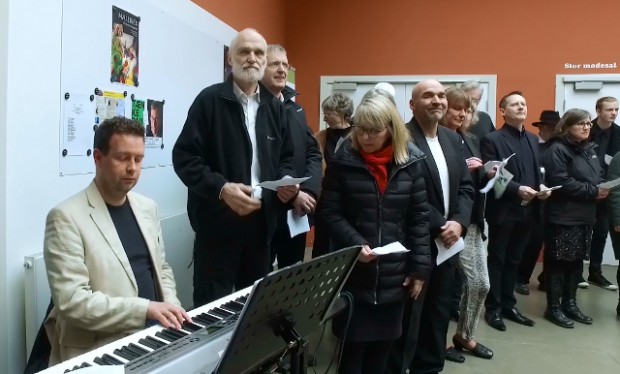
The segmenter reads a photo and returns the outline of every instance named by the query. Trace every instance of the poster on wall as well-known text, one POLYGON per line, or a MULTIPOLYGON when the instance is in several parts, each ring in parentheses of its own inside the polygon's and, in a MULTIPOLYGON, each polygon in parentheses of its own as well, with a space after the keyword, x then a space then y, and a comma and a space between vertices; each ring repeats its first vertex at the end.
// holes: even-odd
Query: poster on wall
POLYGON ((146 127, 146 147, 161 147, 163 143, 164 124, 163 121, 163 111, 164 101, 160 101, 148 99, 147 102, 148 124, 146 127))
POLYGON ((62 130, 61 128, 62 137, 60 150, 63 157, 72 156, 89 156, 93 145, 93 127, 95 123, 95 118, 93 114, 93 104, 89 94, 74 94, 66 93, 63 107, 62 130))
POLYGON ((225 81, 227 78, 232 72, 232 67, 229 63, 228 58, 229 47, 226 45, 224 45, 224 59, 223 64, 224 70, 223 75, 224 73, 223 80, 225 81))
POLYGON ((145 126, 144 121, 144 117, 145 101, 143 100, 132 100, 132 114, 131 119, 136 121, 140 123, 143 127, 145 126))
POLYGON ((95 124, 99 124, 105 120, 117 116, 125 116, 125 97, 124 93, 112 91, 96 91, 99 93, 95 97, 95 103, 96 107, 95 112, 95 124))
POLYGON ((112 37, 111 60, 111 76, 110 81, 114 83, 118 83, 130 86, 139 86, 139 65, 138 61, 139 41, 139 26, 140 18, 132 14, 117 7, 112 6, 112 37))

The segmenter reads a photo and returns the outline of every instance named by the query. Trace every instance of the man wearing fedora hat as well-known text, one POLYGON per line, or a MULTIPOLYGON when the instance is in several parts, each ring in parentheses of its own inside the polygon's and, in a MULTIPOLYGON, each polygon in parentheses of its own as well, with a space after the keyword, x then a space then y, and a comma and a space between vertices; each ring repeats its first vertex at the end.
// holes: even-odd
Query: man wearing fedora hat
MULTIPOLYGON (((517 283, 514 291, 523 295, 529 295, 529 290, 528 285, 541 250, 543 242, 543 235, 542 220, 539 220, 538 224, 534 225, 531 235, 525 249, 518 269, 517 278, 517 283)), ((541 157, 549 146, 548 140, 552 137, 556 126, 560 119, 559 112, 550 110, 543 110, 538 121, 531 124, 539 129, 539 153, 541 157)), ((542 272, 538 277, 539 283, 539 289, 544 290, 544 277, 542 272)), ((544 169, 541 164, 541 172, 544 179, 544 169)), ((541 202, 541 212, 543 208, 543 204, 541 202)), ((540 216, 535 218, 542 218, 540 216)))

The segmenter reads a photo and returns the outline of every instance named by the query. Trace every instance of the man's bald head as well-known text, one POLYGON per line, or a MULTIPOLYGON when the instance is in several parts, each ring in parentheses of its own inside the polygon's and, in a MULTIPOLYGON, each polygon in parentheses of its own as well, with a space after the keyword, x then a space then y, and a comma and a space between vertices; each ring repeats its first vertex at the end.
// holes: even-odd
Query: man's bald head
POLYGON ((439 81, 433 79, 422 81, 415 85, 412 91, 412 97, 410 101, 410 107, 414 116, 421 125, 436 125, 445 114, 447 109, 447 102, 445 89, 439 81))
POLYGON ((265 38, 254 29, 248 28, 238 33, 231 43, 228 55, 228 60, 232 68, 233 77, 238 84, 244 83, 245 84, 249 83, 253 84, 259 81, 264 75, 267 59, 266 55, 267 51, 267 44, 265 38))

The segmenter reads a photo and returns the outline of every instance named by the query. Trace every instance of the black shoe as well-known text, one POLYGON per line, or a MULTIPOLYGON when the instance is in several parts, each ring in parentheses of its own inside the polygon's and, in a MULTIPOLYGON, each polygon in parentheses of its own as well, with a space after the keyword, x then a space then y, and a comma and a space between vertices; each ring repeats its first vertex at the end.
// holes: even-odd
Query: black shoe
POLYGON ((515 292, 522 295, 529 295, 530 293, 528 285, 523 283, 517 283, 515 287, 515 292))
POLYGON ((561 327, 568 328, 574 328, 574 322, 569 319, 564 314, 561 309, 557 307, 547 308, 544 314, 544 318, 557 325, 561 327))
POLYGON ((591 272, 589 276, 588 277, 588 282, 602 288, 607 290, 614 291, 618 290, 618 286, 615 285, 610 282, 603 276, 602 272, 591 272))
POLYGON ((562 306, 562 310, 565 316, 577 322, 589 325, 593 324, 593 320, 591 317, 584 315, 576 305, 576 301, 571 299, 572 300, 568 300, 566 304, 562 306))
POLYGON ((454 336, 452 340, 454 345, 454 350, 461 351, 465 350, 477 357, 485 359, 491 359, 493 356, 493 351, 487 347, 477 342, 476 343, 475 347, 471 350, 467 348, 459 341, 455 337, 454 336))
POLYGON ((506 326, 499 312, 491 312, 493 313, 485 314, 485 319, 488 324, 493 328, 500 331, 506 331, 506 326))
POLYGON ((445 359, 453 362, 460 363, 464 363, 466 358, 453 347, 449 347, 446 351, 446 354, 445 359))
POLYGON ((513 308, 509 310, 503 310, 502 314, 505 318, 522 325, 529 326, 534 326, 535 322, 521 314, 516 308, 513 308))

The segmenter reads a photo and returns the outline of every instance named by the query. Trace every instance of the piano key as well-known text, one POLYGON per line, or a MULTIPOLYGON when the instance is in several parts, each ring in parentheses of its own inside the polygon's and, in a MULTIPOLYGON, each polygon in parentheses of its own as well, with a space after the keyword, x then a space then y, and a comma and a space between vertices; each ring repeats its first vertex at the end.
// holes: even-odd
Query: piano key
POLYGON ((223 305, 222 306, 222 307, 235 312, 238 313, 242 311, 244 305, 243 304, 236 301, 231 301, 223 305))
POLYGON ((219 317, 225 318, 230 316, 234 314, 233 312, 230 312, 226 310, 217 307, 209 311, 209 314, 215 315, 219 317))
POLYGON ((105 361, 102 358, 98 357, 97 357, 94 359, 94 363, 97 363, 99 365, 105 366, 107 365, 111 365, 105 361))
POLYGON ((120 365, 124 364, 124 362, 114 357, 109 354, 106 353, 101 356, 101 358, 105 361, 110 362, 110 365, 120 365))
POLYGON ((150 351, 141 347, 134 343, 130 343, 127 347, 127 349, 134 352, 138 355, 140 356, 145 355, 150 352, 150 351))
POLYGON ((170 334, 168 331, 164 330, 155 333, 155 336, 162 338, 170 342, 173 342, 179 339, 180 339, 180 337, 170 334))
POLYGON ((126 359, 126 360, 130 361, 134 359, 140 357, 132 353, 123 348, 120 349, 116 349, 112 352, 116 355, 126 359))
POLYGON ((165 346, 167 344, 157 339, 151 338, 153 337, 149 336, 146 337, 138 340, 138 344, 139 343, 144 346, 148 347, 154 350, 165 346))
POLYGON ((184 323, 182 327, 183 329, 184 330, 191 333, 199 330, 203 328, 203 327, 198 325, 194 323, 186 323, 188 322, 184 323))
POLYGON ((204 313, 200 314, 195 317, 194 318, 200 321, 201 321, 207 325, 215 323, 220 321, 221 319, 211 315, 204 313))

